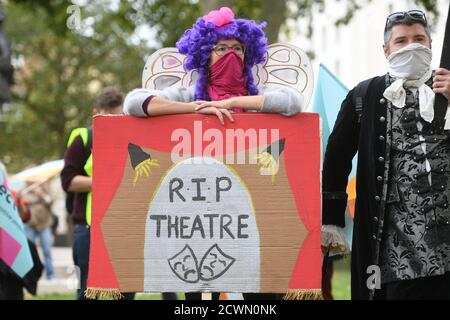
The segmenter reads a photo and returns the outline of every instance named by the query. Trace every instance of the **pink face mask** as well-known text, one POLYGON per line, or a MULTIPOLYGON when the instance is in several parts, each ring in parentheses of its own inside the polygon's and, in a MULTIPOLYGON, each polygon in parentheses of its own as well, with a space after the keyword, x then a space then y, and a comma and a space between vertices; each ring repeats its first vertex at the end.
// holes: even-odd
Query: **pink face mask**
MULTIPOLYGON (((237 96, 244 96, 248 94, 245 77, 243 72, 244 68, 244 64, 241 58, 233 51, 229 51, 210 67, 210 79, 207 91, 212 101, 224 100, 225 99, 237 96)), ((232 112, 244 112, 244 110, 236 107, 232 112)))

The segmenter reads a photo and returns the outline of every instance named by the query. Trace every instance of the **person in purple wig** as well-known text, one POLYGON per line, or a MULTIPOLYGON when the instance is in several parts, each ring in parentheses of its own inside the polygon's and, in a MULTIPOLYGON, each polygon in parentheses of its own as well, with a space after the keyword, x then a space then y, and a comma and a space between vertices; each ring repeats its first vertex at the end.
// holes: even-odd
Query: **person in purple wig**
MULTIPOLYGON (((265 23, 259 25, 253 21, 244 19, 235 19, 231 9, 224 7, 219 10, 215 10, 198 19, 191 29, 186 30, 183 36, 176 44, 180 53, 186 55, 186 60, 184 66, 186 70, 197 70, 198 78, 194 86, 188 87, 169 87, 163 90, 135 89, 126 96, 124 103, 124 114, 142 117, 177 114, 198 113, 216 115, 224 125, 224 116, 234 123, 232 113, 249 112, 277 113, 287 116, 291 116, 306 109, 305 99, 300 93, 291 87, 273 84, 257 87, 254 83, 252 71, 253 66, 264 62, 268 48, 267 39, 263 30, 265 23)), ((283 294, 271 294, 245 293, 243 299, 281 299, 283 294)), ((186 299, 191 300, 200 299, 201 293, 186 293, 186 299)), ((213 299, 218 299, 218 293, 213 293, 213 299)))
POLYGON ((215 63, 214 59, 221 53, 215 50, 216 47, 226 51, 226 42, 232 43, 239 49, 236 53, 241 58, 245 57, 243 60, 243 74, 246 80, 246 88, 249 95, 258 95, 259 91, 254 84, 252 72, 252 68, 255 64, 264 63, 267 50, 267 39, 263 31, 265 24, 257 25, 255 22, 243 19, 232 19, 233 14, 229 8, 223 8, 220 10, 225 11, 225 19, 221 20, 214 13, 198 19, 191 29, 187 30, 184 35, 177 43, 177 47, 180 53, 187 55, 185 66, 187 70, 197 69, 199 78, 196 84, 195 97, 198 100, 210 100, 207 90, 210 77, 209 67, 215 63), (231 18, 229 23, 225 23, 227 17, 231 18))
POLYGON ((254 112, 277 113, 287 116, 291 116, 304 110, 306 106, 304 97, 296 90, 287 86, 271 84, 258 87, 254 84, 252 72, 253 66, 264 62, 267 49, 267 39, 263 30, 265 23, 258 24, 253 21, 244 19, 235 19, 231 9, 224 7, 219 10, 215 10, 198 19, 192 28, 188 29, 177 43, 178 50, 187 57, 184 65, 187 70, 197 70, 198 78, 194 86, 188 87, 170 87, 163 90, 135 89, 126 96, 124 103, 124 114, 142 117, 176 114, 197 113, 216 115, 224 125, 224 116, 234 123, 232 113, 250 111, 254 112))

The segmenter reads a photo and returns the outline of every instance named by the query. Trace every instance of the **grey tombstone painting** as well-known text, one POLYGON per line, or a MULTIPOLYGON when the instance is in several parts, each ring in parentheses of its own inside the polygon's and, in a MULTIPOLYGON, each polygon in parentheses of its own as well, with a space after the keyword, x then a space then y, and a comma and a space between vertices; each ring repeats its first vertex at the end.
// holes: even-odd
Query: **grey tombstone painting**
POLYGON ((144 252, 144 288, 145 292, 160 291, 183 291, 187 292, 202 291, 259 292, 260 288, 260 241, 251 196, 245 184, 231 168, 213 158, 190 158, 175 165, 170 169, 155 192, 149 207, 146 224, 144 252))

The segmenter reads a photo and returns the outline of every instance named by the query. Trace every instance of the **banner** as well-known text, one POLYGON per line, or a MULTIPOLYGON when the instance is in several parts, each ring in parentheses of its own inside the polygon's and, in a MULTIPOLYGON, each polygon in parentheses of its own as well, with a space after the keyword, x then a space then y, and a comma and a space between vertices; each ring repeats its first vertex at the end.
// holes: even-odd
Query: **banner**
POLYGON ((6 178, 0 170, 0 260, 15 272, 19 277, 23 278, 33 267, 33 263, 26 236, 24 232, 24 228, 17 209, 14 202, 14 199, 9 190, 7 185, 6 178))
POLYGON ((319 118, 317 114, 302 114, 289 118, 278 115, 248 114, 234 114, 235 122, 222 127, 216 118, 200 115, 163 116, 143 119, 120 116, 99 116, 94 119, 93 170, 93 197, 88 292, 88 297, 116 296, 121 292, 290 292, 295 296, 314 297, 320 294, 321 279, 320 150, 319 118))

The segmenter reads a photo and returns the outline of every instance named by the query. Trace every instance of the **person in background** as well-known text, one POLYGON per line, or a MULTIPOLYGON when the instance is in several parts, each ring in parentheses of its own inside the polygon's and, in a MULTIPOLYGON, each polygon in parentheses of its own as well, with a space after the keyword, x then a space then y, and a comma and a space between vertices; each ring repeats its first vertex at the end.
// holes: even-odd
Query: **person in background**
POLYGON ((51 207, 53 201, 44 186, 40 185, 32 189, 25 194, 22 195, 20 191, 18 193, 18 197, 26 201, 30 215, 30 220, 25 225, 25 231, 28 239, 35 244, 38 239, 44 256, 46 276, 48 280, 55 280, 55 274, 52 257, 53 235, 52 228, 51 228, 54 222, 51 207))
MULTIPOLYGON (((71 214, 74 223, 73 246, 73 256, 74 264, 80 269, 80 285, 77 291, 77 299, 82 300, 86 299, 84 294, 86 290, 87 286, 89 263, 90 241, 91 203, 92 179, 92 128, 78 128, 73 131, 69 140, 69 145, 64 156, 64 166, 61 175, 62 188, 67 192, 73 192, 73 205, 71 214)), ((106 87, 97 97, 93 115, 122 114, 123 95, 116 89, 111 87, 106 87)), ((130 300, 134 299, 134 293, 124 294, 124 299, 130 300)))

